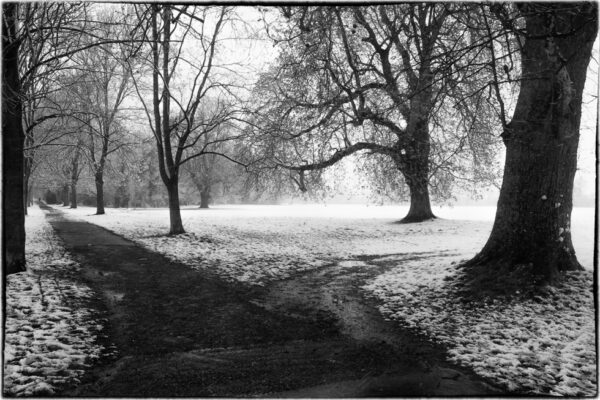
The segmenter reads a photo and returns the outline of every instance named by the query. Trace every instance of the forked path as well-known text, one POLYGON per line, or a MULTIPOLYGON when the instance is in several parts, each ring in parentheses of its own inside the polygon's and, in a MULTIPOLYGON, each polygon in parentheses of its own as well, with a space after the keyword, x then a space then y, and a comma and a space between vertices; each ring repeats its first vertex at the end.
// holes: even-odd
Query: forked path
POLYGON ((177 396, 196 397, 216 396, 225 397, 257 396, 262 397, 344 397, 476 395, 496 394, 498 390, 467 372, 444 363, 442 350, 384 321, 368 301, 363 301, 354 286, 361 275, 360 265, 342 270, 337 265, 277 283, 266 288, 250 289, 227 283, 170 260, 95 225, 66 218, 60 211, 45 207, 49 221, 67 248, 83 266, 83 279, 100 294, 97 305, 106 312, 108 340, 117 347, 117 355, 102 361, 82 378, 82 384, 62 395, 82 397, 173 397, 177 396))

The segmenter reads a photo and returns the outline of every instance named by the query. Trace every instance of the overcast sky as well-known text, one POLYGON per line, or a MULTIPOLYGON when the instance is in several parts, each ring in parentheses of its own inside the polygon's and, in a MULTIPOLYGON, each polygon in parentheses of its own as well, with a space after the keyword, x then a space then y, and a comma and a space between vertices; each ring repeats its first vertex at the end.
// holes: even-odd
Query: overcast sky
MULTIPOLYGON (((272 41, 267 39, 264 30, 263 14, 255 7, 235 7, 235 12, 238 18, 236 22, 228 25, 224 30, 221 37, 228 38, 221 43, 218 58, 220 62, 232 62, 231 69, 245 85, 251 85, 262 71, 263 71, 274 61, 277 54, 277 48, 273 46, 272 41)), ((575 194, 580 194, 586 196, 593 196, 595 189, 595 166, 596 128, 596 117, 598 109, 598 39, 594 47, 594 58, 590 63, 584 95, 578 162, 578 169, 575 181, 575 194)), ((275 17, 274 13, 267 13, 266 18, 272 21, 275 17)), ((353 178, 349 172, 346 178, 352 182, 353 178)), ((492 191, 491 197, 497 196, 497 191, 492 191)), ((350 185, 361 184, 349 182, 350 185)), ((352 169, 345 167, 347 171, 352 169)))

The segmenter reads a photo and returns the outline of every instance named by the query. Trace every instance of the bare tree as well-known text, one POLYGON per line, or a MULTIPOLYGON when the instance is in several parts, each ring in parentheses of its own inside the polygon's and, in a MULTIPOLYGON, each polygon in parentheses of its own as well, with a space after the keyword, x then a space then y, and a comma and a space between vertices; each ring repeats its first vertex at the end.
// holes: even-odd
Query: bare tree
POLYGON ((234 130, 232 123, 236 118, 236 110, 232 107, 228 85, 212 77, 216 68, 215 57, 220 37, 231 10, 226 7, 195 7, 152 4, 138 7, 139 18, 148 22, 147 34, 150 50, 146 61, 150 69, 152 78, 151 89, 152 101, 149 105, 145 98, 142 82, 134 78, 134 84, 147 116, 156 143, 160 176, 167 189, 169 199, 170 221, 170 234, 184 233, 179 206, 179 183, 181 166, 188 161, 206 154, 222 154, 214 147, 225 141, 233 140, 232 136, 220 136, 204 142, 203 146, 197 146, 208 135, 227 124, 234 130), (174 80, 185 67, 187 83, 185 93, 178 93, 174 80), (185 45, 189 40, 194 41, 196 55, 191 55, 185 45))
MULTIPOLYGON (((78 100, 79 109, 75 117, 84 124, 87 137, 83 144, 84 153, 94 176, 96 188, 96 215, 104 214, 104 176, 108 157, 127 144, 124 130, 119 122, 119 115, 124 101, 132 89, 131 78, 132 57, 131 47, 121 43, 108 43, 85 50, 79 53, 74 57, 78 65, 77 82, 71 87, 71 92, 78 100)), ((106 38, 111 37, 118 38, 127 36, 121 31, 128 30, 127 26, 122 24, 122 16, 111 15, 102 16, 98 29, 106 38)))
POLYGON ((47 98, 53 90, 49 75, 41 74, 43 75, 33 77, 34 81, 24 87, 23 91, 25 95, 23 102, 23 126, 25 139, 24 146, 24 172, 23 183, 24 191, 23 198, 25 215, 29 204, 31 178, 37 164, 36 156, 38 151, 41 146, 54 142, 64 135, 64 133, 57 134, 57 130, 52 129, 52 123, 62 116, 61 110, 57 110, 54 106, 47 98))
POLYGON ((23 3, 18 9, 19 30, 18 34, 20 42, 19 63, 20 94, 23 110, 23 126, 25 138, 24 151, 24 211, 27 212, 27 203, 29 182, 33 168, 36 163, 35 156, 40 147, 56 142, 69 133, 65 131, 60 132, 54 129, 48 129, 49 124, 69 113, 66 108, 71 102, 55 102, 50 99, 65 88, 58 77, 66 69, 71 68, 69 57, 71 50, 80 46, 81 35, 87 22, 85 4, 35 3, 23 3))

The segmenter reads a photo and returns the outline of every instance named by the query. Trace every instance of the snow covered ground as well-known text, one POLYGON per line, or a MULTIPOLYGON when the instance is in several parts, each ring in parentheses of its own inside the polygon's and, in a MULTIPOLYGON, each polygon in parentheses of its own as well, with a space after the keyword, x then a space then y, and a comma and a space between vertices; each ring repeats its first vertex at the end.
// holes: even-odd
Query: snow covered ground
POLYGON ((209 270, 227 279, 258 285, 287 277, 299 271, 312 269, 365 255, 373 256, 372 263, 385 262, 389 269, 366 284, 363 289, 381 301, 381 311, 386 317, 426 334, 432 339, 447 344, 449 360, 474 368, 477 373, 511 389, 530 393, 565 395, 593 395, 597 387, 595 357, 595 326, 592 281, 594 230, 594 210, 583 208, 573 210, 572 228, 573 240, 579 260, 589 271, 569 274, 562 286, 548 289, 548 296, 534 299, 492 299, 476 304, 462 301, 451 280, 444 279, 456 273, 454 265, 471 257, 483 247, 491 229, 495 211, 493 207, 461 207, 434 209, 440 219, 416 224, 392 224, 406 213, 406 207, 389 206, 323 205, 250 206, 215 206, 208 210, 185 208, 181 214, 188 234, 171 237, 165 235, 168 229, 168 211, 164 209, 107 209, 107 215, 95 216, 93 208, 63 209, 70 215, 105 227, 169 257, 201 270, 209 270))
MULTIPOLYGON (((518 390, 526 393, 575 396, 593 396, 597 389, 596 375, 595 328, 592 277, 591 271, 569 273, 564 283, 555 288, 547 287, 547 296, 526 297, 490 298, 477 302, 464 299, 449 278, 457 272, 447 257, 434 257, 424 260, 406 261, 398 259, 394 268, 376 278, 363 288, 381 300, 380 311, 387 317, 427 335, 435 341, 446 344, 449 349, 449 360, 471 368, 480 375, 489 378, 510 390, 518 390)), ((393 257, 388 257, 386 262, 395 263, 393 257)))
POLYGON ((168 229, 169 218, 167 209, 107 209, 107 215, 101 216, 93 215, 94 208, 63 209, 69 214, 100 225, 197 269, 207 269, 227 279, 261 285, 270 280, 284 278, 295 272, 319 267, 335 260, 350 258, 357 255, 372 255, 423 252, 460 251, 466 259, 480 249, 491 227, 489 221, 464 221, 440 220, 413 225, 392 224, 407 212, 404 207, 388 207, 300 205, 280 206, 218 206, 208 210, 189 208, 182 210, 182 217, 187 234, 173 237, 165 236, 168 229), (465 243, 465 234, 470 239, 465 243))
POLYGON ((76 382, 93 360, 99 357, 102 350, 95 342, 97 334, 102 330, 103 322, 90 309, 85 307, 85 301, 93 295, 89 288, 69 278, 79 267, 64 250, 47 222, 42 211, 36 206, 30 208, 26 219, 27 249, 27 262, 29 271, 8 276, 6 295, 6 321, 4 333, 4 394, 12 396, 45 396, 54 394, 57 389, 76 382))
MULTIPOLYGON (((389 254, 428 251, 447 251, 459 253, 468 259, 482 248, 491 230, 496 207, 448 207, 434 208, 434 213, 441 218, 435 221, 408 225, 392 224, 406 215, 407 207, 401 206, 331 205, 303 205, 224 205, 205 210, 190 207, 182 208, 182 220, 188 234, 176 237, 165 237, 169 223, 168 209, 107 209, 107 215, 95 216, 95 208, 81 207, 76 209, 60 208, 69 214, 99 225, 198 268, 209 266, 222 275, 253 282, 263 280, 262 275, 269 275, 270 269, 259 270, 264 264, 254 262, 256 257, 280 258, 281 265, 271 266, 284 276, 295 268, 312 268, 311 264, 333 257, 337 259, 362 254, 389 254), (289 265, 289 256, 298 261, 295 265, 289 265), (254 261, 245 266, 243 261, 248 258, 254 261)), ((593 208, 574 208, 572 215, 572 236, 578 258, 584 267, 591 270, 593 265, 594 213, 593 208)))

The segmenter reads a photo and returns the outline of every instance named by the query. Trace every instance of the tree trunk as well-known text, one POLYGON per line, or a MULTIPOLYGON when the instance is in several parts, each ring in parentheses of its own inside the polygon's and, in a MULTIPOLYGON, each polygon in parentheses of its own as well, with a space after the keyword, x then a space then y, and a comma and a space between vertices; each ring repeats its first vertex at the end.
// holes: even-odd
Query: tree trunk
POLYGON ((169 234, 174 235, 178 234, 185 233, 182 223, 181 215, 180 210, 178 188, 178 180, 177 175, 166 184, 168 195, 169 204, 170 220, 170 229, 169 234))
MULTIPOLYGON (((536 3, 524 4, 527 33, 538 38, 526 39, 522 52, 522 70, 523 78, 514 116, 502 135, 506 149, 505 170, 494 225, 490 236, 482 251, 468 265, 494 265, 494 269, 509 272, 518 266, 524 267, 543 282, 553 281, 561 271, 580 269, 571 240, 571 218, 574 175, 576 171, 582 96, 590 56, 597 29, 596 4, 572 3, 579 8, 579 13, 566 13, 554 8, 554 12, 535 12, 536 3), (575 32, 558 38, 547 36, 554 28, 558 32, 575 32)), ((548 3, 548 8, 558 7, 548 3)))
POLYGON ((210 190, 211 189, 207 188, 200 191, 200 208, 205 209, 209 208, 210 190))
POLYGON ((71 191, 70 204, 70 208, 75 209, 77 208, 77 181, 75 180, 74 179, 71 183, 71 191))
MULTIPOLYGON (((2 218, 3 236, 4 276, 15 273, 25 271, 25 218, 23 198, 24 189, 23 184, 23 166, 24 135, 22 123, 22 102, 19 96, 21 89, 20 84, 18 59, 19 49, 18 44, 10 41, 16 37, 18 3, 4 3, 2 6, 3 10, 2 39, 2 133, 3 156, 2 167, 3 172, 2 199, 2 218)), ((4 277, 2 286, 5 287, 6 281, 4 277)))
POLYGON ((77 209, 77 184, 80 172, 78 167, 79 155, 79 148, 77 148, 74 157, 72 161, 71 170, 71 197, 70 208, 77 209))
POLYGON ((429 180, 429 159, 430 147, 429 140, 428 123, 426 119, 422 119, 413 127, 414 131, 413 140, 400 148, 396 157, 396 163, 404 177, 407 185, 410 191, 410 208, 408 214, 399 222, 404 223, 419 222, 436 218, 431 209, 428 184, 429 180))
POLYGON ((63 184, 62 197, 63 206, 69 206, 69 184, 67 183, 63 184))
POLYGON ((419 222, 436 218, 431 209, 427 178, 420 176, 412 176, 407 182, 410 192, 410 206, 408 214, 400 221, 403 223, 419 222))
POLYGON ((103 176, 102 172, 100 172, 95 174, 96 194, 96 207, 97 209, 96 214, 99 215, 105 214, 104 203, 103 180, 103 176))

